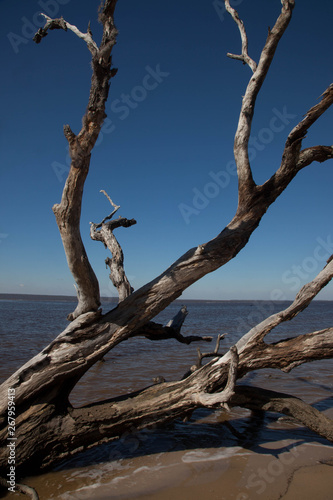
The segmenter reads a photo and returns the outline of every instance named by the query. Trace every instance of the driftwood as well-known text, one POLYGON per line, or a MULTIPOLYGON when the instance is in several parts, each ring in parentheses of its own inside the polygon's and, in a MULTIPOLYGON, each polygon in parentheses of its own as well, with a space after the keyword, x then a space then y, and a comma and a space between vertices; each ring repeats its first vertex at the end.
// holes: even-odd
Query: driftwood
MULTIPOLYGON (((69 394, 83 375, 117 344, 133 336, 142 335, 152 340, 170 338, 187 343, 212 338, 184 336, 179 332, 187 311, 182 310, 172 323, 164 327, 150 321, 183 293, 187 287, 234 258, 246 244, 269 207, 288 186, 300 170, 316 161, 323 162, 333 157, 333 147, 320 145, 302 149, 302 142, 311 127, 333 102, 333 84, 325 90, 318 103, 311 108, 288 135, 282 155, 281 163, 275 174, 260 186, 254 182, 248 151, 252 120, 257 97, 265 79, 279 42, 290 21, 294 5, 294 0, 282 0, 281 13, 269 33, 258 62, 249 57, 246 30, 237 13, 225 0, 226 8, 237 23, 242 38, 242 54, 228 56, 240 60, 251 68, 252 74, 243 98, 234 146, 239 184, 237 212, 228 225, 212 240, 189 250, 154 280, 132 293, 128 286, 122 294, 118 306, 105 314, 101 313, 98 282, 87 257, 80 234, 80 218, 83 188, 90 164, 90 156, 105 117, 105 105, 109 91, 110 79, 116 74, 111 55, 118 34, 113 20, 116 0, 104 0, 100 10, 100 21, 104 30, 99 48, 93 39, 90 28, 84 34, 63 19, 53 20, 46 16, 46 25, 36 33, 35 41, 39 43, 51 29, 71 30, 85 42, 92 55, 92 77, 89 101, 82 128, 76 136, 67 124, 63 129, 69 145, 72 162, 60 204, 53 207, 69 266, 78 287, 78 305, 69 318, 72 322, 56 339, 3 383, 0 388, 0 475, 6 478, 8 463, 8 408, 9 394, 15 407, 15 440, 17 478, 30 472, 42 471, 82 450, 113 439, 133 427, 140 429, 182 417, 199 407, 239 406, 286 413, 332 441, 332 421, 293 397, 237 385, 237 380, 250 371, 269 367, 287 371, 307 361, 333 358, 333 327, 270 344, 265 342, 266 335, 280 323, 291 319, 307 307, 311 301, 333 277, 333 263, 331 259, 314 280, 300 290, 293 303, 287 309, 271 316, 245 334, 229 351, 220 356, 216 350, 212 360, 201 367, 202 354, 196 369, 180 381, 162 382, 134 394, 74 409, 69 402, 69 394)), ((115 227, 125 224, 105 218, 100 225, 91 225, 91 231, 97 240, 104 226, 107 236, 99 237, 109 247, 109 237, 115 227)), ((117 259, 113 241, 110 248, 119 270, 122 266, 122 259, 117 259)), ((119 291, 125 283, 124 275, 114 281, 119 291)))

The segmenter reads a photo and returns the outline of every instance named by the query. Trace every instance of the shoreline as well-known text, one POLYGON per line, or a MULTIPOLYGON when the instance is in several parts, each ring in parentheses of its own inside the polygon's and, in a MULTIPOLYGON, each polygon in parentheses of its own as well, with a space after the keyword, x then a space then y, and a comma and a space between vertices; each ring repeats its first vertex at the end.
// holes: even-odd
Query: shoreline
MULTIPOLYGON (((333 469, 332 448, 329 444, 304 442, 300 444, 291 439, 265 443, 255 451, 234 447, 187 450, 153 454, 83 467, 51 472, 37 477, 26 478, 23 482, 36 489, 41 500, 70 500, 129 500, 133 499, 146 500, 188 500, 258 500, 302 500, 306 498, 314 498, 318 500, 330 500, 333 489, 333 469)), ((5 498, 9 500, 12 496, 8 494, 5 498)))

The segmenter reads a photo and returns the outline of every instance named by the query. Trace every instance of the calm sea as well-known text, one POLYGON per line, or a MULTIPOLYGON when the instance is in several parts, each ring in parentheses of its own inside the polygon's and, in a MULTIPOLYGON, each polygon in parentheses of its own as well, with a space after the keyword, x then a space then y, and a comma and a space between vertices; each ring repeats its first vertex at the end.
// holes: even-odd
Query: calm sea
MULTIPOLYGON (((258 453, 265 444, 280 441, 284 443, 300 442, 326 449, 328 442, 296 424, 269 413, 263 418, 241 409, 234 409, 229 413, 224 410, 213 412, 198 409, 188 423, 176 422, 163 428, 131 433, 108 445, 101 446, 64 463, 53 472, 30 480, 31 484, 37 485, 42 499, 136 498, 167 485, 171 474, 175 482, 207 477, 208 470, 214 464, 214 474, 223 474, 230 466, 232 458, 239 460, 258 453), (155 485, 157 475, 159 487, 155 485)), ((139 338, 126 341, 119 345, 106 356, 104 362, 97 363, 80 382, 71 395, 72 405, 77 406, 108 398, 151 385, 153 377, 162 376, 168 381, 179 378, 196 362, 198 346, 204 352, 214 349, 218 333, 229 333, 221 344, 220 353, 231 346, 252 326, 271 314, 285 308, 289 302, 239 301, 187 301, 174 302, 154 320, 164 324, 175 315, 184 303, 189 312, 182 330, 184 335, 211 335, 214 339, 211 344, 204 342, 182 345, 173 340, 154 342, 139 338)), ((0 383, 55 338, 68 324, 66 316, 76 306, 70 299, 43 297, 2 297, 0 304, 0 328, 1 350, 0 383)), ((286 374, 273 369, 250 373, 242 382, 294 394, 315 405, 318 409, 329 412, 333 405, 333 359, 305 364, 286 374)), ((333 322, 333 303, 326 301, 315 301, 301 314, 293 320, 277 328, 267 339, 273 342, 283 338, 332 326, 333 322)), ((109 302, 103 304, 104 312, 114 306, 109 302)))

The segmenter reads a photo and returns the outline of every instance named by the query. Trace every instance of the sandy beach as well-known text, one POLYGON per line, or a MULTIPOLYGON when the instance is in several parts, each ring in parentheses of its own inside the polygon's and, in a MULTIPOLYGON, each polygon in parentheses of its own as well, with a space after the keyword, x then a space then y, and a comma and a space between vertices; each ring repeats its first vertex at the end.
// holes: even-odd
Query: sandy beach
MULTIPOLYGON (((253 500, 257 499, 270 500, 302 500, 306 499, 331 500, 333 490, 333 462, 331 445, 313 442, 300 444, 289 439, 278 442, 262 444, 255 452, 238 447, 224 448, 210 448, 190 451, 186 450, 168 453, 163 453, 99 464, 87 473, 87 467, 49 473, 39 477, 26 479, 26 483, 36 488, 41 500, 55 499, 60 500, 122 500, 129 499, 152 500, 253 500)), ((8 500, 14 495, 7 495, 8 500)), ((21 498, 20 494, 14 497, 21 498)))

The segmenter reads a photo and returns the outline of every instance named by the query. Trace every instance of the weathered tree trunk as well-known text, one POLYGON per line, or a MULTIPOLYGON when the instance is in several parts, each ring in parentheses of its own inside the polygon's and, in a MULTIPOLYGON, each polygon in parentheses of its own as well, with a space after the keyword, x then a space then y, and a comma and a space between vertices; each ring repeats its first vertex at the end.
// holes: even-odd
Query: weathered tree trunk
MULTIPOLYGON (((106 0, 102 5, 100 19, 103 26, 103 36, 99 49, 93 40, 89 28, 85 34, 62 19, 47 19, 46 25, 37 32, 35 39, 38 43, 50 29, 70 29, 84 40, 92 54, 93 72, 89 102, 80 133, 76 136, 67 125, 64 131, 69 143, 72 163, 61 201, 54 209, 69 265, 78 286, 79 302, 75 311, 70 315, 71 323, 53 342, 10 377, 0 388, 0 436, 1 442, 0 475, 6 476, 8 425, 8 394, 13 395, 16 415, 16 465, 18 475, 45 469, 81 450, 113 439, 132 427, 138 429, 184 416, 198 407, 214 408, 223 405, 237 405, 287 413, 332 441, 332 422, 307 405, 289 396, 236 386, 236 381, 250 371, 270 367, 287 371, 307 361, 333 357, 333 328, 270 344, 264 342, 265 336, 277 325, 292 318, 304 309, 333 276, 333 263, 332 259, 313 281, 301 289, 292 305, 285 310, 268 318, 245 334, 226 354, 215 358, 180 381, 159 384, 137 393, 80 408, 73 408, 69 402, 69 393, 88 369, 115 346, 132 336, 142 335, 152 340, 172 338, 184 343, 211 338, 180 335, 180 329, 186 315, 184 309, 170 326, 163 327, 150 321, 194 282, 228 262, 245 246, 267 210, 300 171, 314 161, 323 162, 333 157, 333 146, 316 146, 302 150, 302 141, 308 130, 333 102, 333 85, 328 87, 317 104, 306 113, 304 119, 290 132, 283 151, 281 164, 275 174, 262 185, 255 185, 249 160, 248 147, 256 98, 265 79, 279 41, 289 23, 294 5, 293 0, 283 0, 281 13, 269 34, 258 63, 248 56, 246 29, 228 0, 224 3, 240 29, 242 41, 242 54, 229 56, 247 63, 253 72, 244 96, 234 146, 239 183, 239 204, 234 218, 215 238, 188 251, 154 280, 132 293, 125 282, 125 273, 114 281, 120 293, 120 302, 116 308, 103 315, 99 309, 98 284, 83 247, 79 227, 83 187, 89 169, 90 155, 105 117, 105 105, 108 95, 110 78, 116 74, 111 68, 111 52, 116 40, 116 30, 113 19, 116 0, 106 0)), ((100 224, 91 226, 92 236, 103 241, 115 255, 119 249, 109 237, 116 225, 124 225, 120 220, 106 223, 106 219, 100 224)), ((116 256, 117 266, 122 268, 122 258, 116 256)))

